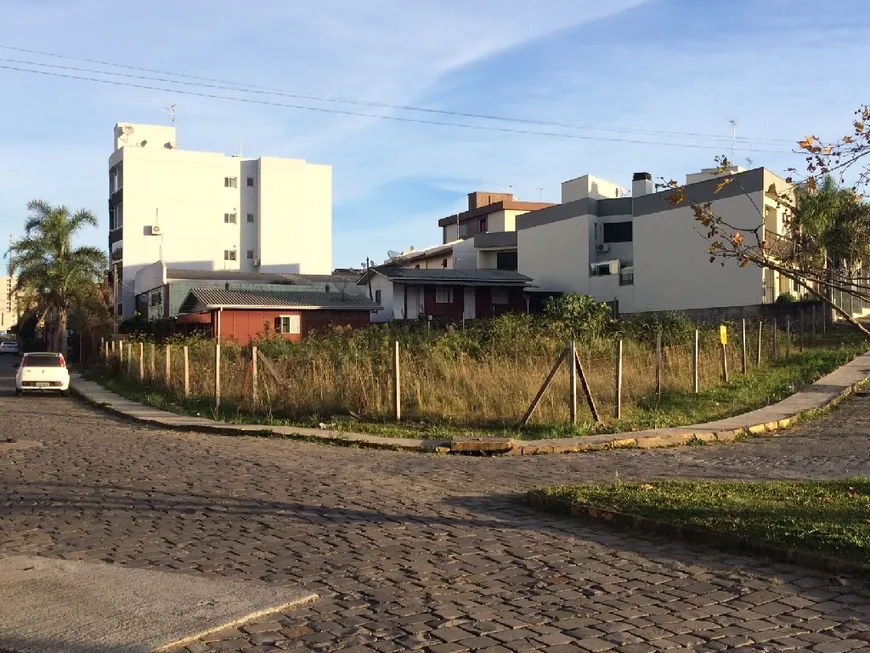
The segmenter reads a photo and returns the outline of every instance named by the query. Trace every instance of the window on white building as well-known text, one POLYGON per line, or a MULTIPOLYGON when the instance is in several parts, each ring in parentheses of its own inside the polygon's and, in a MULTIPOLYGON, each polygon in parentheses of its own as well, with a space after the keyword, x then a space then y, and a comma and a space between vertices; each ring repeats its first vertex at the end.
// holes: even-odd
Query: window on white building
POLYGON ((255 186, 255 182, 254 178, 250 177, 246 177, 246 186, 249 187, 253 187, 255 186))
POLYGON ((491 295, 492 304, 505 305, 509 303, 509 294, 507 288, 492 288, 491 295))
POLYGON ((436 296, 435 301, 439 304, 449 304, 453 303, 453 287, 440 287, 436 287, 436 296))
POLYGON ((237 220, 237 214, 233 213, 225 213, 224 216, 224 222, 228 224, 236 224, 237 220))
POLYGON ((254 257, 254 250, 247 250, 246 254, 246 258, 251 261, 254 257))
POLYGON ((376 289, 378 290, 375 290, 375 297, 374 299, 376 303, 380 305, 382 296, 382 292, 380 289, 376 289))
POLYGON ((238 181, 236 177, 225 177, 224 182, 225 187, 228 188, 237 188, 237 185, 238 181))
POLYGON ((250 223, 254 223, 255 219, 254 218, 254 214, 252 213, 247 213, 246 216, 247 222, 250 223))
POLYGON ((301 333, 301 320, 299 315, 282 315, 274 319, 274 329, 276 333, 287 334, 297 334, 301 333))
POLYGON ((235 261, 236 259, 236 250, 225 250, 224 253, 224 260, 227 261, 235 261))

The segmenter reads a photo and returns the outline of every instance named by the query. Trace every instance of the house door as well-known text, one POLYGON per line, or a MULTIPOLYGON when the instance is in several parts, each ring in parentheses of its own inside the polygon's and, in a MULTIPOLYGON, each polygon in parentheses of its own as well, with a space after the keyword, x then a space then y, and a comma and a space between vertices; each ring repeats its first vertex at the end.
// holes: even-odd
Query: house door
POLYGON ((476 308, 475 289, 467 286, 464 290, 464 307, 463 318, 471 320, 476 319, 476 308))

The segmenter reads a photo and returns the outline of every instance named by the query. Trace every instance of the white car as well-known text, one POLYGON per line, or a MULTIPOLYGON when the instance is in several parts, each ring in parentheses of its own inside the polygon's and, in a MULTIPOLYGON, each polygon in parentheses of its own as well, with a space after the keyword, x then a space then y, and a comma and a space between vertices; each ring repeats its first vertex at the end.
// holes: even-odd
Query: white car
POLYGON ((25 353, 17 366, 16 381, 16 394, 21 395, 28 392, 57 392, 66 397, 69 392, 70 377, 63 355, 56 353, 25 353))
POLYGON ((19 355, 19 349, 17 341, 13 340, 4 340, 0 342, 0 355, 8 354, 15 355, 19 355))

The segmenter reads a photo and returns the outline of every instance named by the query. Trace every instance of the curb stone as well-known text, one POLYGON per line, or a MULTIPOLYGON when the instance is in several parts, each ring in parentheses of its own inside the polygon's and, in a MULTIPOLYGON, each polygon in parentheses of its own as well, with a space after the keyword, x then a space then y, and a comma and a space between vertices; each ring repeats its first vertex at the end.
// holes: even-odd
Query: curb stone
POLYGON ((639 448, 646 449, 682 446, 693 443, 731 442, 752 436, 776 436, 778 432, 831 407, 857 391, 870 379, 870 352, 859 356, 814 383, 778 403, 736 416, 698 425, 666 428, 637 432, 526 441, 495 437, 464 437, 447 440, 430 440, 381 436, 301 427, 245 424, 235 425, 204 418, 189 417, 148 407, 126 399, 76 374, 72 375, 71 392, 89 403, 121 417, 164 428, 228 435, 275 436, 336 445, 442 454, 505 455, 535 455, 590 452, 624 448, 639 448), (114 403, 132 405, 129 410, 117 407, 114 403), (147 416, 134 414, 145 410, 147 416))
POLYGON ((662 535, 692 543, 729 551, 740 551, 768 557, 776 561, 797 565, 829 573, 853 575, 870 582, 870 564, 860 564, 803 550, 789 548, 752 540, 735 535, 726 538, 721 534, 704 528, 663 521, 641 516, 550 497, 540 490, 530 490, 526 496, 527 505, 543 512, 603 522, 618 528, 662 535))

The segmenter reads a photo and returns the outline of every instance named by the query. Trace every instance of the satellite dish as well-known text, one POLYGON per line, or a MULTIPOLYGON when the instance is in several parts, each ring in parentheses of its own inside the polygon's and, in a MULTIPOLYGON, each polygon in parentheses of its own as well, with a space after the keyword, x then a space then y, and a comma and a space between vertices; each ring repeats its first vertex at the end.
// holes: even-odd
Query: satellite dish
POLYGON ((125 135, 129 135, 133 133, 135 128, 131 125, 123 125, 121 128, 122 133, 125 135))
POLYGON ((397 258, 402 256, 402 252, 400 252, 393 250, 388 250, 387 254, 390 259, 393 260, 397 259, 397 258))
POLYGON ((147 145, 147 140, 142 140, 139 144, 140 147, 143 147, 147 145))
POLYGON ((166 143, 165 148, 173 150, 177 148, 177 143, 174 141, 170 141, 166 143))

